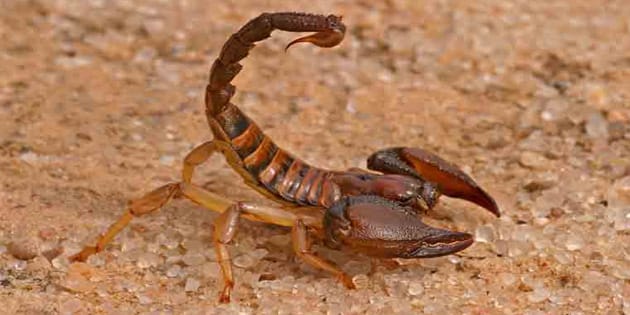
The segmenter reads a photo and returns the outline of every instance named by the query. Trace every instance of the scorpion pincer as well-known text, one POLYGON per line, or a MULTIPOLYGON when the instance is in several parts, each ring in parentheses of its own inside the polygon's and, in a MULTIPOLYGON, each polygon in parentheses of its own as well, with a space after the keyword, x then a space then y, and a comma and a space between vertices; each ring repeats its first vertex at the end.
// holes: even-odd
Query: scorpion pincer
POLYGON ((335 47, 343 40, 346 29, 339 16, 298 13, 264 13, 250 21, 229 37, 212 66, 205 96, 206 114, 214 139, 197 146, 184 158, 181 181, 166 184, 131 202, 122 216, 99 238, 94 246, 88 246, 70 258, 74 261, 83 261, 93 254, 101 251, 135 217, 155 211, 175 197, 184 197, 203 207, 220 213, 214 221, 213 243, 224 278, 220 302, 229 302, 234 283, 230 255, 227 247, 234 237, 240 218, 270 223, 291 228, 292 242, 295 253, 307 263, 335 275, 347 288, 355 288, 351 278, 333 263, 319 256, 311 250, 312 237, 316 237, 332 248, 350 248, 375 257, 423 258, 446 255, 461 251, 472 244, 474 238, 469 234, 430 227, 422 222, 421 215, 435 206, 441 194, 471 201, 499 217, 499 210, 495 201, 466 174, 456 166, 425 150, 405 147, 388 148, 376 152, 369 157, 367 165, 370 170, 353 169, 346 171, 331 171, 312 166, 279 147, 248 117, 231 100, 236 88, 230 83, 242 69, 240 62, 258 42, 268 38, 274 30, 293 32, 315 32, 288 43, 286 49, 297 43, 309 43, 321 47, 335 47), (248 186, 280 204, 275 208, 247 202, 234 202, 192 183, 195 167, 203 163, 215 152, 220 152, 248 186))

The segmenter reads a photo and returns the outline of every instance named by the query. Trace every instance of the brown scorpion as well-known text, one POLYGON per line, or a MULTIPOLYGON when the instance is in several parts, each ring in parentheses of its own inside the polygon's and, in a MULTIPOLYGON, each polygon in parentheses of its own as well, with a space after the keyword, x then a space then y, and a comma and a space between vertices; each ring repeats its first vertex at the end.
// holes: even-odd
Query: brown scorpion
POLYGON ((238 62, 246 57, 257 41, 267 39, 275 29, 292 32, 315 32, 288 43, 287 48, 299 42, 308 42, 320 47, 334 47, 343 40, 346 29, 339 16, 298 13, 264 13, 250 21, 228 39, 212 66, 205 96, 206 114, 214 139, 195 147, 184 159, 182 181, 166 184, 131 202, 125 212, 98 240, 95 246, 88 246, 70 258, 74 261, 84 261, 91 255, 100 251, 135 217, 155 211, 175 197, 182 196, 201 206, 220 213, 214 221, 213 242, 224 279, 220 302, 228 302, 234 282, 230 256, 227 246, 234 237, 241 217, 291 228, 292 242, 296 255, 312 266, 322 269, 338 277, 347 288, 355 288, 351 278, 334 264, 316 255, 311 249, 311 238, 315 236, 333 249, 346 247, 371 256, 387 258, 422 258, 446 255, 461 251, 474 243, 471 234, 435 228, 422 223, 420 215, 434 207, 441 194, 471 201, 499 216, 499 210, 495 201, 466 174, 454 165, 423 149, 399 147, 380 150, 370 156, 366 165, 372 172, 365 170, 332 171, 311 166, 276 145, 258 126, 230 101, 235 92, 235 86, 230 83, 243 67, 238 62), (217 151, 224 155, 228 164, 241 176, 246 184, 281 205, 276 208, 245 202, 234 202, 191 183, 194 169, 217 151))

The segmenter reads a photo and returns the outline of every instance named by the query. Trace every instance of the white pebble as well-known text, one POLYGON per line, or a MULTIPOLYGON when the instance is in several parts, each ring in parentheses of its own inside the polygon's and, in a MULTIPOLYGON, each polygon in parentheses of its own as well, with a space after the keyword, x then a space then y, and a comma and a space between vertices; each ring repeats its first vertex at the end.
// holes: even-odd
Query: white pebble
POLYGON ((160 263, 161 265, 161 260, 162 260, 160 256, 156 254, 148 252, 144 252, 138 256, 137 265, 140 268, 144 269, 152 267, 157 267, 160 263))
POLYGON ((187 278, 185 285, 185 291, 188 292, 196 292, 200 286, 200 281, 196 279, 191 277, 192 278, 187 278))
POLYGON ((554 253, 553 256, 557 262, 564 265, 571 264, 573 261, 573 257, 571 254, 564 251, 558 251, 554 253))
POLYGON ((424 292, 424 287, 422 283, 417 281, 412 281, 414 282, 410 282, 408 288, 408 293, 413 296, 418 296, 423 294, 424 292))
POLYGON ((233 260, 233 262, 234 266, 245 269, 250 268, 257 264, 258 261, 248 255, 242 255, 237 257, 233 260))
POLYGON ((172 266, 166 271, 166 272, 167 277, 173 278, 179 276, 181 272, 182 268, 178 265, 176 264, 172 266))
POLYGON ((495 233, 494 228, 490 225, 480 225, 475 231, 475 241, 479 242, 488 243, 492 243, 495 239, 495 233))
POLYGON ((506 286, 511 286, 515 284, 517 280, 516 276, 510 273, 500 273, 498 276, 502 284, 506 286))
POLYGON ((142 305, 147 305, 153 303, 153 299, 147 295, 143 293, 140 293, 135 296, 138 298, 138 302, 142 305))
POLYGON ((600 138, 607 139, 609 134, 608 129, 608 124, 606 120, 600 112, 596 112, 588 117, 585 127, 587 135, 591 138, 600 138))
POLYGON ((159 158, 160 165, 161 164, 167 166, 172 166, 175 161, 175 157, 171 155, 164 155, 159 158))
POLYGON ((16 260, 11 264, 12 268, 19 271, 24 270, 27 266, 27 261, 21 260, 16 260))
POLYGON ((182 258, 182 260, 186 265, 191 266, 199 265, 205 262, 206 260, 205 256, 199 253, 194 252, 190 252, 185 254, 182 258))
POLYGON ((580 235, 576 234, 573 234, 569 235, 566 241, 566 248, 571 251, 574 251, 582 249, 584 245, 585 244, 583 239, 580 235))
POLYGON ((550 294, 548 290, 544 288, 537 288, 534 291, 530 292, 527 296, 528 300, 533 303, 539 303, 544 301, 548 299, 550 294))
POLYGON ((61 270, 67 270, 70 264, 70 263, 67 257, 63 256, 58 256, 51 261, 52 266, 56 269, 61 270))

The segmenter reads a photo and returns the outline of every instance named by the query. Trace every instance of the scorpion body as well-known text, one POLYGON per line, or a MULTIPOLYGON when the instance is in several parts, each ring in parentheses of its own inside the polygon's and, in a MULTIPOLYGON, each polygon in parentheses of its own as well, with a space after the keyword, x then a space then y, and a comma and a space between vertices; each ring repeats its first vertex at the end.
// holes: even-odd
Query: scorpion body
POLYGON ((240 217, 290 227, 295 254, 307 263, 335 275, 347 288, 355 288, 351 278, 331 262, 318 256, 310 249, 312 236, 320 237, 327 246, 334 248, 349 247, 369 255, 380 257, 422 258, 452 254, 468 247, 474 241, 470 234, 431 227, 422 222, 421 215, 435 206, 441 194, 474 202, 498 216, 499 210, 494 200, 466 174, 454 165, 423 149, 399 147, 380 150, 369 156, 367 166, 372 172, 359 169, 344 171, 325 170, 310 165, 279 147, 248 117, 230 101, 236 89, 231 82, 242 69, 240 62, 258 42, 269 37, 274 30, 316 33, 299 38, 286 45, 287 49, 294 44, 304 42, 321 47, 334 47, 343 40, 346 29, 339 16, 298 13, 264 13, 247 23, 227 40, 212 66, 205 96, 206 114, 214 139, 197 146, 184 159, 181 181, 166 184, 131 202, 125 212, 97 241, 95 246, 87 246, 80 252, 72 256, 71 260, 83 261, 93 254, 99 252, 135 217, 155 211, 176 197, 184 197, 206 208, 221 213, 214 221, 213 244, 225 280, 219 301, 228 303, 234 282, 228 245, 234 237, 240 217), (195 167, 205 162, 215 152, 223 153, 228 163, 243 179, 246 184, 283 206, 268 207, 245 202, 234 202, 193 184, 192 179, 195 167))

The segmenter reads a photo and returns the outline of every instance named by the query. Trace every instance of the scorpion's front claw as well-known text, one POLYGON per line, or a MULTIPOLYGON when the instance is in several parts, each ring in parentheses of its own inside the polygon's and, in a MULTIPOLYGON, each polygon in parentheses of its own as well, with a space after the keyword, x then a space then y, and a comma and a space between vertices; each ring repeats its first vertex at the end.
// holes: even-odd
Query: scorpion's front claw
POLYGON ((445 230, 432 227, 423 223, 413 210, 401 206, 395 202, 376 196, 365 196, 358 196, 344 197, 327 210, 324 221, 325 237, 327 244, 332 247, 349 246, 368 255, 387 258, 427 258, 448 255, 462 250, 473 244, 473 238, 471 234, 445 230))
POLYGON ((488 210, 497 216, 500 216, 500 211, 494 199, 486 192, 468 175, 455 165, 430 152, 417 148, 398 147, 381 150, 374 153, 368 158, 367 165, 369 169, 385 173, 407 175, 436 184, 440 192, 448 196, 467 200, 476 204, 488 210))

